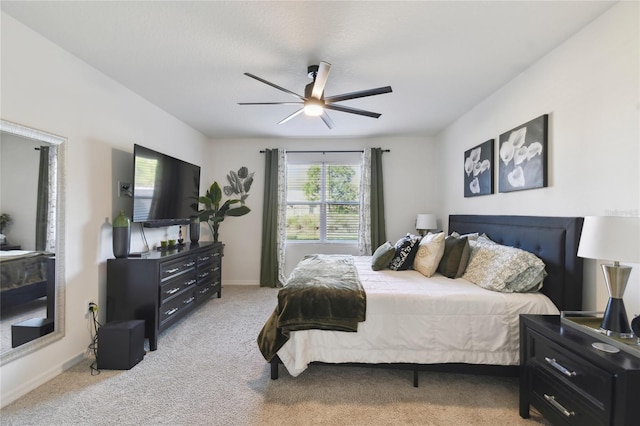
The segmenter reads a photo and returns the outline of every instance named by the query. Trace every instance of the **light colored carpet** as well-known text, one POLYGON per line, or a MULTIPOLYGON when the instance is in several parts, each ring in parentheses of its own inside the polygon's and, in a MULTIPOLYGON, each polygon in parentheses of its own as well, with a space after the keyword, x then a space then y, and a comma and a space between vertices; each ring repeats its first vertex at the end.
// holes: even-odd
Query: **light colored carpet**
POLYGON ((5 425, 280 425, 524 425, 547 424, 534 410, 529 421, 518 416, 518 379, 512 378, 425 372, 420 372, 420 388, 413 388, 411 371, 331 366, 312 366, 297 378, 293 378, 281 367, 280 380, 269 380, 269 366, 262 357, 255 342, 258 332, 275 306, 277 290, 245 286, 225 286, 222 299, 213 299, 161 335, 157 351, 147 353, 143 361, 128 371, 103 371, 92 377, 89 367, 91 360, 84 361, 0 411, 0 424, 5 425))

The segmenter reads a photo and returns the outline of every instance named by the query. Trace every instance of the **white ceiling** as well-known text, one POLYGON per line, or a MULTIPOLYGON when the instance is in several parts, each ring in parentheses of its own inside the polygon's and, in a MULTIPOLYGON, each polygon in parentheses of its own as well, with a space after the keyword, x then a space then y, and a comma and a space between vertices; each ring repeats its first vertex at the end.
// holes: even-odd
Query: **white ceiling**
POLYGON ((513 1, 329 2, 325 1, 265 2, 226 1, 64 2, 60 1, 32 2, 2 0, 1 9, 81 59, 204 134, 213 138, 414 136, 434 135, 612 6, 612 1, 513 1), (299 116, 282 125, 275 124, 296 110, 297 106, 238 106, 237 102, 267 102, 295 100, 289 95, 243 75, 246 71, 303 95, 308 66, 322 60, 333 64, 325 92, 326 96, 390 85, 393 93, 346 101, 341 104, 383 114, 377 119, 330 111, 335 127, 330 131, 319 118, 299 116))

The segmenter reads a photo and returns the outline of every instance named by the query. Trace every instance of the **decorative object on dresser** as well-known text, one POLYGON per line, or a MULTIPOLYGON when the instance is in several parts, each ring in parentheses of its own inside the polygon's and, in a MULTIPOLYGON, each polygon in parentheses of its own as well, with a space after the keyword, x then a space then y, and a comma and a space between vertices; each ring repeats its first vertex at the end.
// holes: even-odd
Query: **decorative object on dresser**
POLYGON ((548 128, 548 115, 545 114, 499 136, 499 155, 500 159, 499 168, 499 192, 508 192, 536 188, 547 187, 547 150, 548 128))
POLYGON ((124 258, 128 257, 130 250, 130 234, 131 230, 130 219, 126 216, 122 210, 120 210, 119 214, 113 221, 113 253, 116 258, 124 258))
POLYGON ((601 330, 607 334, 625 338, 632 338, 633 335, 624 304, 623 297, 631 270, 630 266, 620 265, 620 260, 635 263, 640 263, 640 217, 628 217, 606 216, 601 217, 592 216, 586 217, 578 251, 578 256, 585 258, 614 261, 614 265, 606 264, 601 264, 609 296, 608 302, 601 325, 601 330))
POLYGON ((520 391, 520 416, 528 419, 530 406, 535 406, 552 424, 585 425, 635 425, 640 417, 640 406, 637 399, 640 394, 640 357, 629 351, 622 350, 615 353, 604 352, 596 349, 592 344, 605 342, 606 336, 593 335, 575 327, 568 327, 555 315, 520 315, 520 356, 521 368, 520 391))
POLYGON ((418 214, 416 220, 416 229, 422 237, 425 235, 427 231, 437 229, 437 223, 435 215, 427 213, 418 214))
POLYGON ((196 243, 199 241, 200 235, 200 221, 199 217, 195 216, 191 218, 190 217, 189 232, 190 240, 192 243, 196 243))
POLYGON ((204 209, 198 211, 198 218, 207 222, 211 230, 213 236, 213 240, 217 243, 219 236, 219 226, 226 216, 238 217, 248 214, 250 211, 249 207, 245 205, 245 200, 249 195, 248 193, 253 182, 253 177, 254 173, 249 173, 247 167, 241 167, 237 173, 232 171, 227 175, 228 185, 224 187, 224 193, 228 196, 235 195, 241 197, 234 199, 228 199, 221 206, 222 191, 218 183, 214 181, 204 196, 199 196, 198 202, 204 205, 204 209), (232 208, 233 205, 240 203, 240 206, 232 208))
POLYGON ((197 244, 186 244, 173 250, 151 252, 143 257, 133 258, 109 259, 107 263, 107 322, 135 320, 145 320, 145 337, 149 338, 149 346, 152 351, 157 349, 158 334, 215 294, 221 298, 221 268, 224 245, 215 241, 197 244))
POLYGON ((464 197, 470 197, 491 194, 494 192, 493 162, 494 154, 494 139, 491 139, 469 150, 464 153, 464 197))

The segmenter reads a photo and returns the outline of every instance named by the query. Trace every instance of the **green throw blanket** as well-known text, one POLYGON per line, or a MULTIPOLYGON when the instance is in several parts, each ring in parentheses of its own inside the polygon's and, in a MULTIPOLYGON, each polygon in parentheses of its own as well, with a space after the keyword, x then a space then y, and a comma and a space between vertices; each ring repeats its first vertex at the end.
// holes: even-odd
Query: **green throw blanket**
POLYGON ((354 265, 352 256, 336 255, 313 255, 305 258, 295 268, 284 287, 278 292, 278 304, 258 336, 258 346, 268 362, 286 342, 291 331, 313 329, 331 330, 351 332, 357 332, 358 322, 365 321, 366 307, 366 296, 354 265))

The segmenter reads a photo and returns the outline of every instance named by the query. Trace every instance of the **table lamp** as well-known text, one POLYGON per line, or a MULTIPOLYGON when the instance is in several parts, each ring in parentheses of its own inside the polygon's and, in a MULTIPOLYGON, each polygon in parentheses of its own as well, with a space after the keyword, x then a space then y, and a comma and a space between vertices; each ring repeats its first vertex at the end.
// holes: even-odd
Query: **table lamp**
POLYGON ((585 217, 577 255, 585 258, 613 261, 613 264, 601 264, 609 295, 609 299, 601 325, 601 331, 607 335, 624 338, 629 338, 633 337, 623 300, 623 296, 631 270, 630 266, 620 265, 620 261, 640 263, 640 217, 592 216, 585 217))
POLYGON ((434 214, 418 214, 416 221, 416 228, 422 237, 428 230, 437 229, 437 225, 436 218, 434 214))

